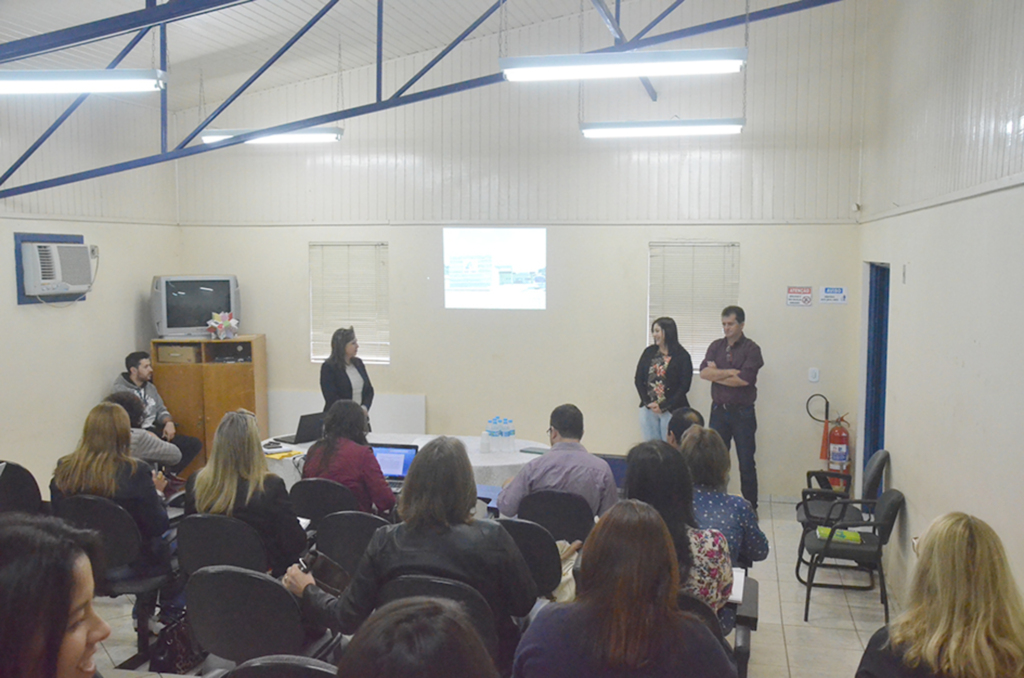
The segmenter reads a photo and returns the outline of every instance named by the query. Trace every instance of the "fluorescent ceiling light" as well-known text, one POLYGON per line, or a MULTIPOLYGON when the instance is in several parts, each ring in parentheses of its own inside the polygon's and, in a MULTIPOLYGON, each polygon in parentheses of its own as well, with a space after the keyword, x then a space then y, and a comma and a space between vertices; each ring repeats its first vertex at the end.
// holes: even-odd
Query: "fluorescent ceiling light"
MULTIPOLYGON (((327 143, 340 141, 344 129, 336 127, 314 127, 298 130, 284 134, 267 135, 246 141, 247 144, 285 144, 308 143, 327 143)), ((200 134, 201 140, 205 143, 209 144, 256 131, 257 130, 234 129, 236 130, 206 130, 200 134)))
POLYGON ((727 119, 679 120, 622 122, 609 122, 582 124, 580 129, 586 138, 626 138, 649 137, 722 135, 739 134, 745 124, 745 118, 727 119))
POLYGON ((731 48, 727 49, 711 49, 559 55, 501 58, 499 64, 507 81, 540 81, 609 78, 738 73, 747 60, 747 48, 731 48))
POLYGON ((143 92, 158 91, 166 87, 166 72, 158 70, 107 69, 105 70, 13 71, 0 71, 0 94, 86 93, 143 92))

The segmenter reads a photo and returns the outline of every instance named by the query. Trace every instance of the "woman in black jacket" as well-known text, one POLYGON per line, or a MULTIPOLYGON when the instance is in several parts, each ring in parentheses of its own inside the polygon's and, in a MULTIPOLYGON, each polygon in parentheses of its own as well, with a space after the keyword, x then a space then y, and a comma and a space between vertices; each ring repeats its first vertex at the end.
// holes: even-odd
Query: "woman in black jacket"
POLYGON ((678 333, 675 321, 667 317, 661 317, 652 322, 651 331, 654 343, 646 348, 639 359, 635 375, 635 385, 640 398, 640 423, 644 440, 666 440, 669 421, 674 410, 689 406, 686 396, 691 384, 693 369, 691 357, 678 341, 678 333))
POLYGON ((185 514, 204 513, 225 515, 239 519, 253 526, 264 543, 273 576, 281 576, 289 565, 294 562, 306 547, 306 535, 295 514, 284 481, 278 476, 269 472, 261 445, 255 415, 244 410, 225 413, 215 433, 210 457, 206 467, 191 476, 186 485, 185 514))
POLYGON ((297 565, 291 567, 283 579, 285 586, 300 599, 304 620, 347 634, 353 633, 378 605, 380 588, 390 580, 405 574, 427 574, 461 581, 477 589, 487 601, 494 615, 500 653, 499 668, 509 668, 520 633, 512 617, 526 616, 536 602, 537 590, 529 570, 515 543, 506 531, 495 521, 473 519, 472 512, 477 500, 477 492, 471 465, 463 443, 456 438, 438 437, 426 444, 416 455, 411 465, 400 496, 399 513, 404 522, 380 528, 375 532, 357 567, 350 585, 340 597, 331 596, 317 587, 312 577, 297 565))
POLYGON ((325 402, 324 411, 329 410, 332 404, 339 400, 352 400, 361 405, 368 412, 372 404, 374 391, 362 360, 356 357, 359 348, 353 327, 337 329, 331 339, 331 354, 321 367, 320 382, 321 389, 325 402))

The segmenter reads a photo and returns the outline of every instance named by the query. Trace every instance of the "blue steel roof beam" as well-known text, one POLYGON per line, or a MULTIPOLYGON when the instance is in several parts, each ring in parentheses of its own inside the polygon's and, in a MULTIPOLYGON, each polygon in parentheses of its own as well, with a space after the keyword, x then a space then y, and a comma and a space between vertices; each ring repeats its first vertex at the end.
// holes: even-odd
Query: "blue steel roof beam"
MULTIPOLYGON (((627 39, 618 22, 603 0, 592 0, 592 3, 616 40, 616 45, 627 42, 627 39)), ((640 80, 652 101, 656 102, 658 95, 651 82, 647 77, 641 77, 640 80)))
MULTIPOLYGON (((57 119, 12 165, 0 178, 0 185, 7 181, 34 153, 71 115, 88 97, 90 93, 82 93, 57 119)), ((132 50, 144 37, 150 29, 145 28, 136 35, 109 64, 107 69, 114 69, 132 50)))
POLYGON ((331 0, 320 10, 290 39, 220 105, 196 128, 191 132, 176 146, 175 150, 183 148, 199 134, 230 105, 251 85, 300 39, 328 12, 336 5, 339 0, 331 0))
POLYGON ((377 21, 376 64, 376 100, 379 104, 382 100, 383 57, 383 20, 384 0, 377 0, 377 21))
MULTIPOLYGON (((624 51, 630 51, 661 44, 737 26, 741 26, 748 21, 748 17, 744 14, 654 36, 647 38, 635 39, 622 44, 596 50, 592 53, 600 53, 624 51)), ((752 23, 802 11, 842 1, 843 0, 797 0, 797 1, 750 13, 749 22, 752 23)))
POLYGON ((282 134, 387 110, 460 92, 505 82, 502 72, 405 95, 399 98, 368 104, 247 133, 210 144, 202 144, 93 169, 20 186, 0 191, 0 200, 45 189, 65 185, 200 154, 243 143, 252 139, 273 134, 282 134))
POLYGON ((462 42, 482 24, 497 10, 508 0, 497 0, 494 4, 437 55, 407 82, 392 95, 391 99, 401 96, 458 45, 462 42))
POLYGON ((165 4, 51 32, 0 44, 0 63, 6 63, 113 37, 145 28, 149 28, 237 5, 248 3, 253 0, 175 0, 165 4))
POLYGON ((674 2, 638 33, 630 42, 636 41, 644 36, 648 33, 685 1, 683 0, 674 0, 674 2))

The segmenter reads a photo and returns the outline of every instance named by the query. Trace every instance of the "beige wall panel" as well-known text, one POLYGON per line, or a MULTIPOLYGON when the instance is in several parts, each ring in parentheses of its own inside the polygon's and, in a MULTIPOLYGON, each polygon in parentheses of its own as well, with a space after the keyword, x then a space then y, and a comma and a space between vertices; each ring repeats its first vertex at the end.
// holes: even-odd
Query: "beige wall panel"
MULTIPOLYGON (((857 231, 854 226, 552 226, 548 228, 548 306, 546 311, 447 310, 443 308, 441 226, 335 227, 229 227, 185 228, 188 272, 230 272, 239 275, 243 308, 242 331, 267 334, 270 390, 317 391, 319 368, 309 357, 308 243, 328 241, 388 241, 390 261, 392 364, 367 367, 377 390, 390 393, 427 394, 427 432, 478 435, 490 416, 514 417, 519 438, 544 440, 551 408, 564 402, 576 402, 586 416, 586 443, 593 452, 624 454, 638 438, 637 400, 631 379, 640 353, 646 344, 647 247, 650 240, 685 239, 741 242, 741 304, 748 310, 747 333, 761 345, 767 362, 759 380, 759 462, 763 493, 796 497, 806 469, 816 466, 821 429, 804 414, 804 402, 811 393, 825 392, 838 410, 855 412, 860 269, 856 259, 857 231), (845 306, 785 307, 786 285, 845 285, 851 288, 852 300, 845 306), (821 369, 821 382, 813 385, 806 380, 809 367, 821 369)), ((696 378, 691 392, 695 406, 708 413, 710 385, 696 378)))
POLYGON ((57 458, 75 449, 87 411, 108 394, 114 377, 124 370, 123 358, 133 350, 147 350, 153 331, 149 308, 149 285, 154 274, 175 272, 180 252, 180 230, 175 227, 0 218, 0 241, 12 244, 14 232, 84 235, 86 243, 100 247, 100 267, 94 287, 85 300, 64 308, 17 304, 14 258, 9 251, 0 260, 0 316, 3 320, 4 351, 0 355, 0 371, 4 386, 0 391, 0 457, 25 465, 44 486, 48 484, 57 458))

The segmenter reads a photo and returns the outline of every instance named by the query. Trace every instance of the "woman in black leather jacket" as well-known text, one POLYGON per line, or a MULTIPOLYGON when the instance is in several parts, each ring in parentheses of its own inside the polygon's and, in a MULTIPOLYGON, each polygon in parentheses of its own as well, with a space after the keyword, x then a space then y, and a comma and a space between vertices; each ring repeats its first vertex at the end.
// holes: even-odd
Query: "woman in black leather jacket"
POLYGON ((471 512, 477 501, 477 492, 471 465, 462 442, 455 438, 439 437, 426 444, 414 458, 400 495, 399 512, 404 522, 378 529, 372 538, 348 588, 337 598, 320 590, 309 575, 293 564, 283 579, 285 586, 300 598, 304 619, 346 634, 352 634, 377 606, 379 589, 385 582, 404 574, 427 574, 461 581, 475 587, 487 601, 494 615, 499 640, 500 664, 509 667, 520 634, 512 620, 512 616, 526 616, 536 602, 537 591, 525 561, 508 533, 497 522, 473 519, 471 512))

